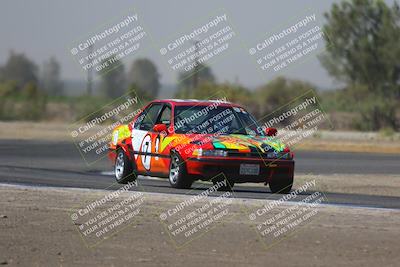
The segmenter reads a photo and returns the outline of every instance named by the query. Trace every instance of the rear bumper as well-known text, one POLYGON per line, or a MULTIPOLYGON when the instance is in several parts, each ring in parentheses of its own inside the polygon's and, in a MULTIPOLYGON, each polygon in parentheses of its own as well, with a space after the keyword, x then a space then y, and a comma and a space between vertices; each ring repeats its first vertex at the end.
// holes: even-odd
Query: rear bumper
POLYGON ((186 162, 187 170, 189 174, 199 177, 203 180, 209 180, 222 173, 227 177, 236 183, 253 182, 268 182, 273 179, 292 179, 294 172, 294 160, 278 160, 272 159, 264 160, 259 158, 255 159, 243 159, 223 158, 225 159, 217 158, 189 158, 186 162), (240 164, 258 164, 260 167, 259 175, 240 175, 240 164))

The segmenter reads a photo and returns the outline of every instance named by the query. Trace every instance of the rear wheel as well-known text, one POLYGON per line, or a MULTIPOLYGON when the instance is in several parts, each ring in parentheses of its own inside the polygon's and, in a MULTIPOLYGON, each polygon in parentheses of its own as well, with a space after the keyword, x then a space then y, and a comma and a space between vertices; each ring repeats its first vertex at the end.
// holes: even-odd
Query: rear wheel
POLYGON ((173 152, 171 155, 170 165, 169 172, 169 180, 171 187, 176 188, 185 189, 190 188, 193 182, 193 179, 187 173, 186 165, 185 163, 178 154, 173 152))
POLYGON ((118 149, 114 167, 116 181, 121 184, 125 184, 133 181, 137 178, 134 174, 134 169, 133 164, 126 154, 123 150, 124 149, 118 149))
POLYGON ((291 178, 274 178, 269 182, 269 186, 272 193, 277 193, 286 194, 290 192, 293 184, 293 177, 289 177, 291 178))

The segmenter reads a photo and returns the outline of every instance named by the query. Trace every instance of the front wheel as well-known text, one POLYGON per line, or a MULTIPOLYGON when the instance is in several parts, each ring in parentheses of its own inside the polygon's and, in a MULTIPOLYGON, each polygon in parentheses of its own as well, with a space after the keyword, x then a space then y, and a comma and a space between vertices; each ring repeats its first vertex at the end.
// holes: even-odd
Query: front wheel
POLYGON ((126 183, 135 181, 136 177, 134 174, 134 169, 133 164, 125 153, 122 149, 118 149, 117 151, 117 155, 115 160, 115 164, 114 168, 116 181, 121 184, 126 184, 126 183))
POLYGON ((293 183, 293 177, 289 177, 291 178, 271 178, 273 179, 269 182, 269 186, 272 193, 288 194, 291 190, 293 183))
POLYGON ((190 188, 193 182, 193 179, 187 174, 186 165, 184 161, 183 161, 177 153, 172 153, 171 156, 169 172, 169 180, 171 187, 175 188, 186 189, 190 188))

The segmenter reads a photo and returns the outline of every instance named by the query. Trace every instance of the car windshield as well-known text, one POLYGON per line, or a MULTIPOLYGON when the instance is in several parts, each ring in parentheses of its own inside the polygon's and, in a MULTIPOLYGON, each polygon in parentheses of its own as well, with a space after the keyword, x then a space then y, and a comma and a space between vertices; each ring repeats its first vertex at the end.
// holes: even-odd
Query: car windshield
POLYGON ((223 135, 228 134, 259 135, 264 136, 264 133, 252 115, 242 108, 210 105, 200 105, 196 106, 176 106, 174 120, 176 134, 177 133, 219 134, 223 135))

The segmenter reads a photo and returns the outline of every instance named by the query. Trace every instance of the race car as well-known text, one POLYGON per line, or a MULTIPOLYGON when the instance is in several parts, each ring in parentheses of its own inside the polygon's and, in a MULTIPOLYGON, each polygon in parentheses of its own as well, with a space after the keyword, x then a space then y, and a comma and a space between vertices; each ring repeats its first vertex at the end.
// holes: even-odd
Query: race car
POLYGON ((266 128, 259 125, 254 117, 239 105, 223 100, 198 100, 168 99, 166 100, 155 100, 146 105, 134 118, 129 124, 116 127, 112 133, 108 156, 114 164, 115 177, 118 183, 125 183, 136 180, 137 175, 141 175, 168 178, 170 185, 174 188, 190 188, 195 180, 211 181, 215 184, 224 181, 221 190, 230 190, 235 183, 243 183, 248 182, 268 184, 273 193, 289 193, 293 183, 294 167, 293 152, 276 137, 277 132, 276 128, 266 128))

